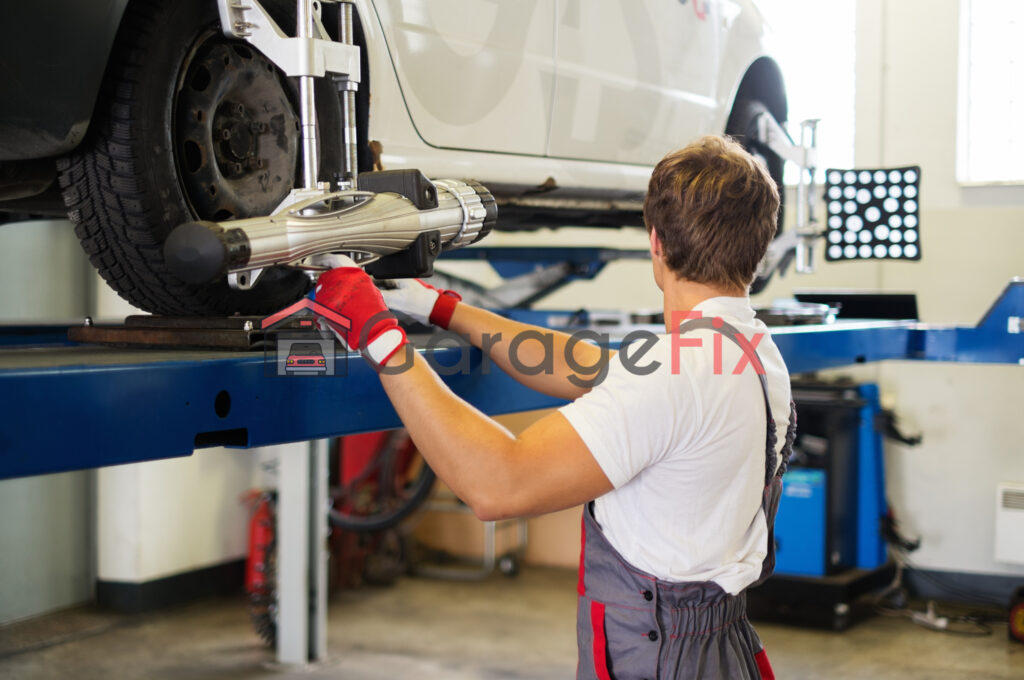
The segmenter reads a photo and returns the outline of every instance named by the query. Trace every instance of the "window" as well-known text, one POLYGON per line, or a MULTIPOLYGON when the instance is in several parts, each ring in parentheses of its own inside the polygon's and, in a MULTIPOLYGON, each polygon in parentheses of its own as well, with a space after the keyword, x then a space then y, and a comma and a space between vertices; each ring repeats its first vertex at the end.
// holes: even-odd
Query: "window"
POLYGON ((960 59, 958 153, 958 180, 967 184, 1022 183, 1024 178, 1024 59, 1019 46, 1021 36, 1024 31, 1024 3, 1019 0, 962 0, 960 59))
MULTIPOLYGON (((823 182, 825 167, 852 168, 854 161, 855 8, 855 0, 757 0, 773 32, 772 53, 779 64, 785 80, 789 105, 788 126, 791 136, 799 142, 800 121, 819 117, 817 140, 819 171, 817 181, 823 182)), ((798 168, 788 162, 785 177, 786 184, 796 184, 798 168)))

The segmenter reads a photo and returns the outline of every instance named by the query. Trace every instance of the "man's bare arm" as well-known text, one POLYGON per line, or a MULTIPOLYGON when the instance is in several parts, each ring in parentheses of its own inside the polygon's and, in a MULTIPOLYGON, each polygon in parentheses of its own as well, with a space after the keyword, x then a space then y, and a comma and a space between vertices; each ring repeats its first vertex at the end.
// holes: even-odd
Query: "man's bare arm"
MULTIPOLYGON (((563 415, 556 412, 540 420, 517 437, 452 393, 419 355, 414 352, 411 368, 394 374, 381 373, 381 381, 396 410, 422 455, 459 498, 468 504, 480 519, 489 520, 535 515, 572 507, 610 491, 613 487, 585 444, 563 415)), ((404 365, 406 358, 396 354, 386 365, 395 367, 404 365)))
POLYGON ((608 362, 615 352, 592 344, 568 334, 511 320, 494 313, 460 302, 451 317, 449 329, 467 338, 475 346, 481 349, 510 376, 531 389, 556 397, 572 400, 588 392, 596 381, 604 377, 608 362))

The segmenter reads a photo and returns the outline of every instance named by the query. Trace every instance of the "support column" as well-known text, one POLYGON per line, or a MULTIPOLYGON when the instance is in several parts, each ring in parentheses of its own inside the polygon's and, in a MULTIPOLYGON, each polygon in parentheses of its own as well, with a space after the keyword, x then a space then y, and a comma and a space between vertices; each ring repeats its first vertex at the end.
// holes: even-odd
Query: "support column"
POLYGON ((282 452, 278 468, 277 552, 278 593, 277 660, 285 664, 304 664, 324 658, 326 651, 326 610, 327 552, 326 548, 327 452, 326 440, 315 440, 302 445, 288 446, 290 450, 282 452))

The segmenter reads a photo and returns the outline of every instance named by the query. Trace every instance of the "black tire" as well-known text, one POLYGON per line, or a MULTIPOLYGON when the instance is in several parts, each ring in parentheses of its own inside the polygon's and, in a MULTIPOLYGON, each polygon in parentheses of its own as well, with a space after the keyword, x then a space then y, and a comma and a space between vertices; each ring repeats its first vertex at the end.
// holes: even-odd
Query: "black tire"
MULTIPOLYGON (((104 83, 86 140, 74 153, 57 161, 64 201, 86 253, 109 285, 131 304, 153 313, 187 315, 263 314, 283 308, 308 291, 310 280, 300 271, 281 267, 268 269, 250 291, 233 290, 222 280, 206 285, 186 284, 171 273, 163 262, 162 244, 169 232, 183 222, 199 219, 222 220, 270 212, 296 183, 297 131, 284 108, 288 105, 295 116, 294 85, 257 52, 242 41, 231 41, 222 36, 214 2, 181 2, 177 0, 132 0, 127 8, 109 60, 104 83), (219 70, 210 68, 213 111, 191 110, 182 102, 195 90, 198 70, 215 62, 221 54, 225 65, 219 70), (231 125, 230 141, 214 140, 218 116, 225 116, 229 106, 238 113, 219 132, 231 125), (187 114, 194 129, 208 116, 206 139, 183 140, 187 114), (203 179, 189 175, 198 165, 205 164, 203 179), (236 145, 245 163, 225 163, 235 158, 236 145), (250 78, 258 79, 259 88, 249 87, 250 78), (227 101, 230 97, 246 102, 240 106, 227 101), (254 104, 246 98, 264 97, 254 104), (267 105, 277 113, 272 120, 267 105)), ((338 131, 337 96, 319 96, 318 113, 325 129, 338 131)), ((334 93, 328 82, 318 83, 318 93, 334 93)), ((325 166, 337 156, 324 153, 325 166)))
MULTIPOLYGON (((759 100, 743 99, 736 102, 728 120, 725 132, 743 145, 750 153, 763 162, 778 187, 780 199, 777 236, 782 231, 785 207, 785 194, 783 182, 784 160, 773 151, 756 139, 756 119, 763 113, 770 112, 767 106, 759 100)), ((767 284, 770 277, 757 277, 751 285, 750 294, 756 294, 762 291, 767 284)))

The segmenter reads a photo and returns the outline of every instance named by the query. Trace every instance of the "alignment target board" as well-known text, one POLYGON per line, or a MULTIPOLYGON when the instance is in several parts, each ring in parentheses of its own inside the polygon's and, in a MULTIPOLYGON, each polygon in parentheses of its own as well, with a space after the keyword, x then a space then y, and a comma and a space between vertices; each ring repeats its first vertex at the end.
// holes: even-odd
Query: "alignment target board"
POLYGON ((825 199, 827 212, 826 259, 830 261, 846 260, 891 259, 919 260, 921 256, 918 207, 920 171, 919 165, 901 168, 879 169, 827 169, 826 174, 825 199))

